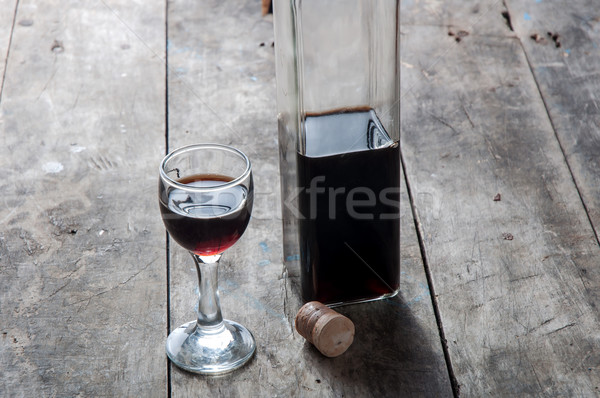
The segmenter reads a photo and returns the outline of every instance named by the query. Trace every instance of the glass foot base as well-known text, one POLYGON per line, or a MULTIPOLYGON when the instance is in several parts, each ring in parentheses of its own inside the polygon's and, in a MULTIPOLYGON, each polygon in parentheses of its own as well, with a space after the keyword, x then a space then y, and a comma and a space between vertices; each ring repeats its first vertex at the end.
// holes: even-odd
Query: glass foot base
POLYGON ((255 341, 251 333, 244 326, 232 321, 224 320, 222 324, 213 328, 198 328, 195 321, 189 322, 173 330, 168 336, 166 344, 166 351, 169 358, 175 365, 187 371, 200 374, 215 375, 230 372, 242 366, 251 358, 255 351, 255 341))

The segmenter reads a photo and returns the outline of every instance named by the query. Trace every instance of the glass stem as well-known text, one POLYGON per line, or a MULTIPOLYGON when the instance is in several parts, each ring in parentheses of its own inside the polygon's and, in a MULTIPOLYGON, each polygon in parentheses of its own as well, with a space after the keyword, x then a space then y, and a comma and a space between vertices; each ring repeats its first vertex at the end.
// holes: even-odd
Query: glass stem
POLYGON ((197 322, 198 327, 204 329, 220 329, 223 324, 223 320, 220 305, 218 289, 218 266, 221 255, 207 256, 200 256, 192 253, 196 267, 198 277, 199 289, 199 299, 197 311, 198 315, 197 322))

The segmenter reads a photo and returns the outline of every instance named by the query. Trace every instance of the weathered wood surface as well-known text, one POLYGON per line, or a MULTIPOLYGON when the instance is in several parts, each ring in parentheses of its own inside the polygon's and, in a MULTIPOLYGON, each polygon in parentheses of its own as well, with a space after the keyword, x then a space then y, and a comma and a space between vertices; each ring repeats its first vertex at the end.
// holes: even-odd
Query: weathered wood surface
POLYGON ((532 2, 508 1, 509 11, 512 16, 514 28, 522 42, 552 122, 591 220, 595 228, 596 236, 600 235, 600 109, 598 101, 600 91, 600 8, 598 2, 594 1, 577 0, 568 2, 532 2))
MULTIPOLYGON (((10 40, 13 28, 17 0, 0 0, 0 74, 0 98, 1 98, 4 75, 10 40)), ((29 21, 22 21, 21 24, 27 24, 29 21)))
MULTIPOLYGON (((38 1, 20 0, 0 106, 0 170, 2 175, 0 217, 0 397, 59 396, 165 396, 167 389, 167 366, 163 343, 166 333, 165 232, 157 215, 156 182, 157 164, 164 150, 164 108, 165 78, 164 1, 138 3, 110 1, 38 1)), ((3 1, 0 15, 2 33, 10 21, 15 2, 3 1)))
POLYGON ((463 396, 592 396, 598 393, 600 378, 598 373, 600 334, 598 314, 600 279, 597 267, 600 250, 531 72, 521 42, 510 33, 505 37, 488 34, 465 36, 458 44, 444 26, 403 26, 402 56, 403 66, 403 151, 408 182, 415 208, 453 370, 463 396))
MULTIPOLYGON (((502 16, 506 9, 503 1, 469 0, 454 0, 450 1, 428 0, 402 0, 401 5, 401 12, 400 17, 402 26, 437 26, 447 28, 448 32, 457 33, 461 30, 470 34, 503 36, 507 34, 507 21, 502 16)), ((437 57, 430 60, 434 61, 437 57)))
POLYGON ((0 225, 0 396, 199 396, 449 396, 453 394, 432 305, 433 298, 445 337, 450 371, 460 385, 460 396, 593 396, 599 394, 599 247, 590 221, 599 227, 597 74, 598 10, 593 1, 495 1, 402 1, 402 71, 403 153, 410 196, 403 184, 401 295, 394 299, 339 309, 357 324, 355 344, 340 358, 325 359, 293 330, 293 318, 300 304, 297 280, 285 273, 281 257, 272 24, 269 17, 261 18, 259 1, 155 1, 149 2, 0 0, 0 77, 7 71, 0 103, 0 170, 3 174, 0 225), (166 257, 164 232, 156 204, 156 167, 166 149, 201 141, 229 143, 245 151, 253 161, 256 189, 255 215, 243 238, 223 258, 220 280, 223 314, 248 326, 256 336, 259 351, 249 365, 227 376, 214 378, 192 375, 169 365, 163 350, 167 330, 195 317, 196 275, 189 255, 173 243, 166 257), (426 267, 433 284, 428 286, 410 205, 415 211, 426 267), (546 35, 547 31, 561 34, 561 48, 546 35), (529 38, 538 32, 548 43, 529 38))
MULTIPOLYGON (((262 19, 256 1, 235 2, 178 0, 169 3, 168 21, 169 97, 169 148, 200 141, 232 144, 246 152, 253 163, 256 195, 253 219, 241 240, 223 255, 220 274, 221 300, 224 316, 246 325, 255 335, 258 347, 256 356, 247 366, 232 374, 219 378, 198 377, 172 367, 172 396, 210 395, 227 396, 447 396, 452 394, 416 237, 408 199, 404 194, 402 205, 402 293, 398 298, 339 309, 356 323, 356 338, 349 350, 339 358, 327 359, 294 331, 293 319, 301 305, 297 280, 288 276, 282 263, 282 251, 279 188, 273 38, 273 27, 269 18, 262 19)), ((188 254, 172 243, 170 264, 171 286, 171 328, 192 319, 197 292, 195 270, 188 254)))
POLYGON ((165 3, 145 4, 143 8, 116 2, 37 3, 20 1, 16 24, 1 109, 2 144, 0 166, 4 174, 0 262, 1 360, 5 366, 0 378, 0 395, 162 396, 171 391, 175 396, 218 395, 316 396, 355 395, 450 395, 450 387, 407 198, 403 197, 403 292, 393 300, 343 309, 357 324, 357 339, 345 356, 332 360, 323 358, 294 332, 292 320, 300 305, 296 281, 287 278, 281 260, 275 109, 272 24, 260 17, 253 4, 176 2, 169 4, 169 40, 165 42, 165 3), (164 233, 156 206, 156 167, 165 149, 165 44, 169 49, 168 145, 172 148, 191 142, 212 141, 231 143, 245 150, 253 160, 257 193, 255 216, 245 236, 224 258, 221 279, 224 314, 251 327, 260 346, 256 357, 246 368, 222 378, 203 378, 169 368, 163 351, 167 328, 167 266, 170 262, 171 328, 193 316, 196 278, 187 254, 173 244, 169 263, 164 256, 164 233))

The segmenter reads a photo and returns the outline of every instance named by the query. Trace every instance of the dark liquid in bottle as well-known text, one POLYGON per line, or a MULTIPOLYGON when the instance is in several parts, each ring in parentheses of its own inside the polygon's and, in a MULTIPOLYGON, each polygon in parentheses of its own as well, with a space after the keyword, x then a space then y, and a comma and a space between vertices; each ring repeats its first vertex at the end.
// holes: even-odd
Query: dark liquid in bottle
POLYGON ((391 140, 372 109, 355 109, 347 112, 339 112, 307 116, 305 121, 306 155, 298 154, 298 184, 305 189, 298 195, 299 209, 304 218, 299 220, 302 294, 305 301, 316 300, 329 304, 372 299, 397 293, 400 280, 400 219, 399 208, 400 164, 398 143, 391 140))
MULTIPOLYGON (((160 183, 159 201, 162 218, 166 228, 174 240, 184 248, 197 254, 207 256, 221 253, 234 244, 245 230, 249 221, 253 202, 252 193, 244 186, 238 185, 222 190, 210 192, 195 192, 169 187, 168 194, 164 186, 160 183)), ((195 187, 207 187, 216 186, 234 180, 230 177, 211 174, 202 174, 182 178, 178 182, 195 187)))

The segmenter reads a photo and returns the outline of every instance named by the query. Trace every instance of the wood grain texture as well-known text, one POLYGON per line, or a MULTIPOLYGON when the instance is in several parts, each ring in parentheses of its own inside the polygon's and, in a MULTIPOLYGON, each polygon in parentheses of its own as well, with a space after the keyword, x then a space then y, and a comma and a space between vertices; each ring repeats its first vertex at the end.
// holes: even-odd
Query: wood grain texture
POLYGON ((574 1, 539 2, 531 3, 519 1, 508 1, 509 11, 513 16, 515 29, 522 42, 552 122, 591 220, 595 227, 596 235, 600 235, 600 109, 597 96, 600 91, 600 9, 597 2, 591 1, 578 0, 574 1), (539 37, 537 41, 531 38, 536 35, 539 37))
MULTIPOLYGON (((3 81, 10 40, 12 34, 17 0, 0 0, 0 97, 1 99, 3 81)), ((21 24, 28 24, 30 21, 21 21, 21 24)))
POLYGON ((105 1, 20 1, 16 20, 30 22, 15 25, 0 111, 0 161, 2 202, 0 208, 0 396, 164 396, 166 392, 166 360, 163 348, 166 326, 164 230, 157 215, 156 181, 157 165, 164 150, 164 24, 164 2, 144 2, 143 7, 129 2, 105 1))
MULTIPOLYGON (((241 240, 224 254, 221 265, 219 282, 224 317, 235 320, 247 326, 256 336, 258 353, 248 365, 233 373, 219 378, 201 377, 172 368, 172 396, 320 396, 450 396, 451 390, 416 238, 408 200, 404 192, 402 206, 402 294, 395 299, 338 309, 356 323, 355 343, 339 358, 327 359, 294 331, 293 319, 301 305, 298 281, 286 273, 282 261, 282 245, 280 211, 275 82, 272 22, 261 17, 260 4, 254 1, 206 1, 178 0, 169 3, 169 144, 171 148, 189 143, 210 141, 231 144, 246 152, 253 163, 256 194, 253 218, 241 240)), ((195 270, 188 254, 172 243, 171 272, 171 328, 193 318, 197 291, 195 270)))
POLYGON ((401 25, 420 25, 446 27, 448 34, 455 34, 451 37, 456 40, 458 32, 462 31, 468 34, 504 36, 513 34, 507 26, 507 20, 502 16, 506 9, 502 1, 462 0, 402 0, 401 5, 401 25))
POLYGON ((590 396, 597 394, 600 381, 598 369, 600 275, 596 269, 600 251, 531 73, 521 44, 516 38, 470 35, 457 44, 444 28, 433 26, 404 26, 401 57, 407 65, 433 65, 425 70, 403 66, 403 129, 402 142, 407 174, 438 302, 451 360, 463 396, 590 396))
POLYGON ((600 225, 598 180, 599 124, 596 100, 600 17, 594 1, 515 1, 501 1, 402 1, 402 69, 403 151, 411 196, 436 297, 431 298, 404 180, 402 188, 402 293, 393 299, 338 309, 356 323, 355 343, 339 358, 325 358, 294 331, 293 320, 300 305, 298 279, 287 274, 282 262, 272 17, 262 17, 259 1, 60 1, 19 0, 0 0, 0 72, 7 71, 0 107, 0 193, 0 331, 0 396, 165 396, 169 390, 173 396, 452 396, 452 392, 431 302, 436 301, 443 324, 449 356, 463 396, 594 396, 599 394, 600 250, 591 224, 600 225), (257 337, 258 352, 249 365, 223 378, 198 377, 169 366, 163 349, 167 330, 193 318, 197 290, 195 269, 188 254, 171 242, 170 281, 166 279, 165 237, 156 202, 156 168, 165 149, 166 109, 168 113, 168 147, 207 141, 231 144, 245 151, 253 161, 256 190, 254 217, 244 236, 222 259, 220 283, 224 316, 247 325, 257 337), (168 99, 165 83, 165 46, 168 50, 168 99), (170 289, 171 319, 167 319, 167 283, 170 289), (560 34, 560 48, 548 32, 560 34))

